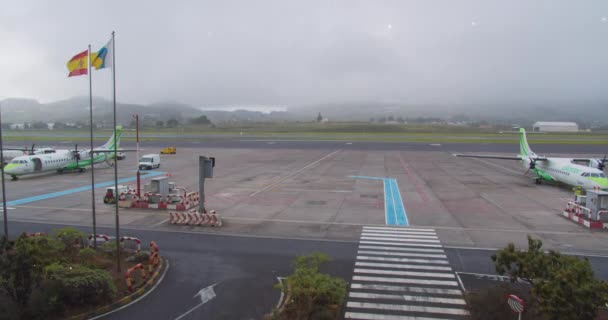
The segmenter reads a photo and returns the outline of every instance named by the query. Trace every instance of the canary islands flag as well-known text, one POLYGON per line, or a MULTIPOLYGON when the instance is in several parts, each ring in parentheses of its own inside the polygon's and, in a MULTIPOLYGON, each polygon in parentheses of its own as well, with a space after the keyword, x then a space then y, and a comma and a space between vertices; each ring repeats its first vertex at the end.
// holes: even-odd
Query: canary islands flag
POLYGON ((67 63, 67 67, 69 71, 68 77, 83 75, 88 74, 88 49, 71 58, 67 63))
POLYGON ((113 58, 112 52, 113 48, 112 38, 108 43, 97 52, 91 55, 92 61, 92 66, 97 70, 105 68, 109 68, 113 66, 112 58, 113 58))

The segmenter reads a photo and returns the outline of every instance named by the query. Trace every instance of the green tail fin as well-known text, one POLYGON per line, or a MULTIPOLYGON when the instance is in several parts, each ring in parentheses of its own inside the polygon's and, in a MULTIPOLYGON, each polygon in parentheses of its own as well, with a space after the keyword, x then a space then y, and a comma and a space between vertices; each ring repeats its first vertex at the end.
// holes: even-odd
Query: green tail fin
POLYGON ((520 148, 520 155, 526 157, 532 156, 536 154, 530 149, 530 148, 527 140, 526 133, 524 128, 520 128, 520 142, 519 140, 520 148))
MULTIPOLYGON (((101 147, 110 150, 114 150, 114 134, 112 134, 111 138, 101 147)), ((117 126, 116 129, 116 136, 117 134, 116 143, 117 149, 121 148, 120 147, 120 141, 122 133, 122 126, 117 126)))

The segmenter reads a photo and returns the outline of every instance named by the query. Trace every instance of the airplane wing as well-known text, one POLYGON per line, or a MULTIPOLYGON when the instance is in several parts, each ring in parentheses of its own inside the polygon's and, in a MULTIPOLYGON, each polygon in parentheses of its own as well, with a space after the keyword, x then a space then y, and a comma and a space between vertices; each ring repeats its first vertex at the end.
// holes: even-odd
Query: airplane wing
MULTIPOLYGON (((471 154, 453 154, 454 156, 459 157, 480 158, 496 159, 509 160, 521 160, 524 159, 520 156, 509 156, 491 155, 471 154)), ((545 161, 548 159, 544 157, 535 157, 537 158, 532 158, 536 161, 545 161)))
POLYGON ((512 160, 521 160, 523 159, 519 156, 508 156, 488 155, 483 155, 465 154, 453 154, 454 156, 459 157, 481 158, 495 159, 512 160))

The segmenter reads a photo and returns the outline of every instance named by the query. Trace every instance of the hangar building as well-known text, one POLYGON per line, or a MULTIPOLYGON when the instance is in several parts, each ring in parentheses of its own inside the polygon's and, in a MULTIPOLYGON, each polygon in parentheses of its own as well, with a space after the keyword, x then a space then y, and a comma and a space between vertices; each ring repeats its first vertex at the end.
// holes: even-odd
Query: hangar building
POLYGON ((579 130, 577 123, 573 122, 554 122, 538 121, 533 124, 533 131, 536 132, 578 132, 579 130))

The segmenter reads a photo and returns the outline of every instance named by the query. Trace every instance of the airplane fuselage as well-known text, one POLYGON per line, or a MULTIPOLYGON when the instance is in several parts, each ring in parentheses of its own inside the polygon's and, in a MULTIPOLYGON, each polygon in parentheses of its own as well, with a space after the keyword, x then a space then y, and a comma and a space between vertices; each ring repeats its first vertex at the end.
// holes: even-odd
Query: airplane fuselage
MULTIPOLYGON (((573 163, 573 160, 568 158, 548 158, 544 161, 536 161, 534 167, 531 171, 535 173, 538 179, 546 181, 555 181, 574 186, 579 186, 585 189, 604 189, 608 188, 608 180, 604 172, 596 168, 573 163)), ((526 169, 529 169, 531 160, 525 157, 521 162, 526 169)))

